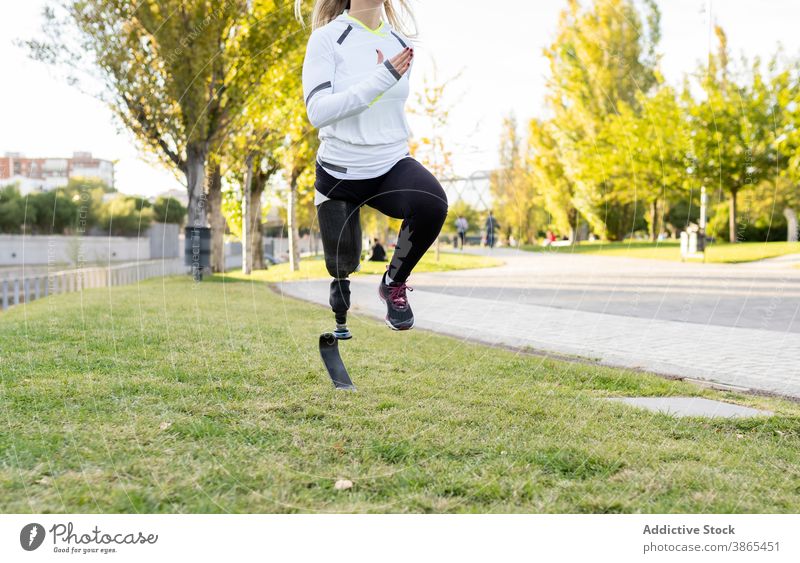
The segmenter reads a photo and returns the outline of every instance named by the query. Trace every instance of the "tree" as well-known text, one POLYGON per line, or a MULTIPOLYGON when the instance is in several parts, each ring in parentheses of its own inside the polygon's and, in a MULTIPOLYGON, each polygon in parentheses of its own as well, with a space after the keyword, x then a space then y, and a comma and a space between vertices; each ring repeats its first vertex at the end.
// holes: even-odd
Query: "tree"
POLYGON ((253 93, 250 101, 235 121, 235 134, 231 135, 223 147, 223 158, 230 185, 236 187, 227 194, 228 202, 226 216, 237 224, 230 227, 243 241, 243 271, 248 274, 253 269, 265 269, 263 254, 262 198, 269 180, 281 169, 281 149, 286 141, 285 126, 288 114, 304 112, 305 108, 299 103, 302 99, 302 89, 298 69, 302 64, 306 41, 306 34, 296 33, 282 42, 283 57, 280 62, 265 70, 262 81, 253 93))
MULTIPOLYGON (((315 157, 319 142, 316 130, 309 123, 302 94, 301 78, 295 73, 285 81, 287 91, 296 94, 282 104, 283 142, 275 152, 277 161, 281 164, 283 178, 286 182, 287 204, 287 226, 289 242, 290 268, 294 271, 299 270, 300 253, 299 244, 300 215, 298 209, 301 202, 313 201, 314 167, 315 157)), ((299 50, 295 55, 300 58, 299 50)))
POLYGON ((283 172, 287 187, 287 227, 289 239, 290 268, 294 271, 299 270, 300 255, 299 250, 299 232, 300 226, 298 209, 302 195, 308 195, 313 193, 313 168, 309 165, 314 162, 314 157, 318 143, 316 136, 304 116, 301 118, 297 117, 291 120, 285 143, 280 152, 280 157, 283 167, 283 172))
POLYGON ((217 153, 213 153, 208 156, 207 165, 207 173, 208 183, 206 200, 208 219, 211 230, 210 261, 212 271, 217 272, 224 271, 225 267, 224 248, 224 236, 226 228, 226 223, 223 211, 221 156, 217 153))
POLYGON ((537 231, 534 213, 538 206, 538 197, 532 179, 522 152, 522 141, 519 136, 516 118, 512 115, 504 119, 501 136, 500 159, 500 167, 490 175, 490 188, 494 203, 494 211, 499 222, 509 235, 515 235, 520 242, 533 242, 537 231))
POLYGON ((110 194, 116 193, 116 190, 98 179, 90 178, 71 178, 62 192, 78 205, 78 216, 77 233, 89 232, 93 229, 103 229, 99 217, 100 211, 104 203, 105 198, 110 194))
POLYGON ((578 0, 571 0, 561 15, 556 40, 544 52, 550 62, 551 76, 548 85, 547 104, 554 114, 552 136, 558 144, 563 169, 571 184, 571 201, 597 232, 606 238, 618 238, 623 234, 613 224, 620 211, 612 209, 614 198, 610 196, 610 187, 601 171, 583 169, 592 163, 590 156, 598 149, 596 143, 608 117, 616 113, 621 102, 637 113, 641 110, 637 92, 648 93, 657 80, 654 71, 658 61, 656 47, 660 38, 660 13, 654 0, 645 0, 644 21, 631 0, 597 0, 587 9, 582 9, 578 0))
POLYGON ((578 242, 577 229, 579 214, 574 202, 574 183, 566 174, 564 168, 564 160, 560 152, 560 147, 556 140, 556 127, 551 121, 534 119, 529 123, 527 164, 532 177, 532 181, 541 197, 543 206, 550 216, 550 221, 557 231, 568 234, 570 241, 578 242))
POLYGON ((186 208, 176 198, 159 196, 153 204, 153 221, 161 223, 167 223, 182 224, 186 216, 186 208))
POLYGON ((0 232, 5 233, 17 233, 21 232, 24 222, 30 224, 36 222, 36 209, 33 205, 26 209, 26 200, 22 197, 16 184, 10 184, 0 188, 0 232))
POLYGON ((148 230, 153 218, 153 211, 145 199, 119 194, 102 204, 98 216, 99 224, 109 235, 120 236, 142 236, 148 230))
POLYGON ((230 160, 230 165, 225 176, 228 189, 223 191, 223 212, 231 234, 243 242, 243 272, 249 274, 253 270, 267 269, 264 259, 263 236, 263 222, 264 210, 262 204, 262 199, 269 181, 280 167, 266 151, 254 148, 251 152, 241 148, 225 157, 230 160), (249 231, 245 232, 245 217, 248 218, 249 231), (244 161, 244 171, 239 165, 244 161), (247 197, 249 183, 249 197, 247 197))
POLYGON ((689 135, 676 92, 670 87, 660 82, 658 87, 651 95, 637 94, 637 105, 642 109, 638 113, 625 102, 619 104, 619 113, 608 117, 606 135, 603 142, 603 161, 606 168, 605 174, 615 199, 621 203, 631 203, 644 206, 650 239, 654 241, 663 228, 663 215, 669 207, 669 199, 680 194, 687 182, 687 158, 690 148, 687 144, 689 135))
POLYGON ((730 64, 727 47, 727 39, 723 30, 718 25, 715 29, 718 40, 718 52, 709 56, 708 64, 701 71, 701 85, 704 91, 705 99, 692 105, 690 112, 693 130, 694 150, 697 159, 699 178, 705 185, 721 193, 728 192, 729 242, 737 242, 740 236, 737 220, 737 197, 740 192, 757 184, 767 175, 771 165, 775 164, 776 155, 769 142, 771 123, 769 112, 769 92, 760 70, 760 63, 757 59, 745 72, 745 78, 737 82, 730 64))
POLYGON ((421 90, 416 94, 415 103, 409 108, 409 113, 424 119, 429 129, 429 133, 420 137, 411 139, 410 144, 411 153, 436 177, 445 178, 453 175, 452 151, 446 146, 445 139, 447 138, 446 131, 450 118, 451 106, 446 104, 446 91, 460 78, 460 73, 442 81, 438 81, 438 71, 434 65, 433 76, 423 76, 421 90))
POLYGON ((66 194, 64 189, 58 189, 28 195, 28 205, 34 209, 35 223, 31 223, 39 233, 58 234, 72 231, 77 224, 79 211, 75 199, 66 194))
MULTIPOLYGON (((246 239, 252 261, 252 269, 265 269, 267 265, 264 260, 263 231, 263 220, 264 210, 262 204, 262 199, 268 183, 280 167, 274 155, 275 148, 270 150, 254 151, 252 155, 252 170, 250 180, 249 197, 242 201, 247 202, 246 207, 247 213, 242 212, 247 221, 247 234, 246 239)), ((247 166, 246 171, 251 168, 247 166)))
POLYGON ((117 190, 108 185, 101 179, 89 177, 73 177, 68 180, 66 190, 72 193, 78 193, 98 190, 104 193, 113 193, 117 190))
MULTIPOLYGON (((771 98, 770 111, 773 125, 771 129, 774 147, 778 152, 778 162, 776 166, 780 171, 779 177, 774 179, 778 200, 776 204, 782 206, 782 212, 787 221, 787 239, 791 242, 798 240, 798 218, 797 213, 800 206, 800 152, 800 61, 795 60, 790 66, 774 74, 770 82, 771 98)), ((777 55, 770 63, 772 69, 777 68, 777 55)))
MULTIPOLYGON (((34 57, 48 62, 65 64, 74 71, 90 73, 102 84, 102 90, 96 93, 134 135, 142 147, 185 176, 189 198, 189 224, 202 227, 208 222, 205 190, 207 160, 229 132, 234 117, 240 114, 265 69, 282 57, 279 38, 291 36, 290 30, 297 30, 287 0, 228 0, 221 2, 206 0, 146 0, 140 3, 121 0, 73 0, 64 2, 61 16, 50 6, 45 11, 46 42, 28 41, 34 57)), ((218 177, 212 164, 211 190, 216 190, 218 177)), ((214 245, 220 247, 222 233, 216 229, 214 245)), ((212 203, 211 212, 221 214, 221 206, 212 203)), ((216 262, 212 267, 217 270, 224 266, 216 262)))

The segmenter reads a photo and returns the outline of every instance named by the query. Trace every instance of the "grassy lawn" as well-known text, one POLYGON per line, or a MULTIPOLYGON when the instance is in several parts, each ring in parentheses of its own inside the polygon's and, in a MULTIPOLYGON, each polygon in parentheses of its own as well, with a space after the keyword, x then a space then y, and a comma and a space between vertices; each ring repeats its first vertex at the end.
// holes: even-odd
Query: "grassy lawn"
MULTIPOLYGON (((311 279, 316 278, 329 278, 322 256, 303 258, 300 262, 300 268, 297 272, 290 271, 288 262, 272 266, 268 269, 257 271, 251 276, 245 276, 239 269, 228 272, 225 276, 236 279, 274 282, 311 279)), ((502 260, 493 257, 447 252, 441 252, 437 262, 433 251, 425 254, 422 259, 414 268, 414 272, 436 272, 475 268, 497 267, 503 264, 502 260)), ((389 262, 377 262, 361 261, 361 270, 353 275, 382 274, 389 262)), ((387 252, 390 259, 392 252, 387 252)))
MULTIPOLYGON (((614 242, 610 243, 594 242, 584 242, 576 246, 559 247, 525 246, 523 250, 543 252, 580 253, 613 256, 680 261, 680 244, 676 241, 663 241, 658 243, 648 242, 614 242)), ((800 253, 800 243, 776 242, 765 243, 761 242, 731 244, 719 243, 710 245, 706 252, 706 261, 714 263, 736 263, 747 262, 795 253, 800 253)))
POLYGON ((354 340, 342 344, 345 360, 359 388, 359 393, 334 392, 317 356, 316 336, 331 325, 326 309, 278 296, 263 282, 245 283, 219 276, 197 285, 184 278, 157 279, 135 285, 56 296, 14 308, 0 316, 0 512, 475 512, 800 512, 800 405, 787 401, 703 390, 691 385, 629 371, 553 361, 475 345, 421 331, 394 333, 377 321, 353 319, 354 340), (778 414, 768 419, 735 420, 675 419, 600 400, 603 396, 701 395, 774 410, 778 414), (338 477, 354 481, 351 491, 334 490, 338 477))

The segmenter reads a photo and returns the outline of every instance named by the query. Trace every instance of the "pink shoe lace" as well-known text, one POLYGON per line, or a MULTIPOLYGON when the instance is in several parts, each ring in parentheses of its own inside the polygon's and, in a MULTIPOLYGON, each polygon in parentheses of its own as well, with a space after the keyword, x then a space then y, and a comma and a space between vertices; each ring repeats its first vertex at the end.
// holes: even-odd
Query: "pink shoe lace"
POLYGON ((402 283, 396 286, 392 285, 387 286, 390 288, 389 297, 395 307, 399 309, 405 309, 408 304, 406 295, 406 291, 413 291, 413 288, 409 287, 406 283, 402 283))

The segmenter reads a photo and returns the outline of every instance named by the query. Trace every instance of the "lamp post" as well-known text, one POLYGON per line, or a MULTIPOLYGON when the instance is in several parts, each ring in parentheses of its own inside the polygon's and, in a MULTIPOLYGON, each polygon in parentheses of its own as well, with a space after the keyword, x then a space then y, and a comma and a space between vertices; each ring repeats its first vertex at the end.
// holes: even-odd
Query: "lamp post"
POLYGON ((707 198, 707 194, 705 186, 701 186, 701 190, 700 203, 701 201, 700 209, 699 228, 698 235, 697 248, 698 252, 703 252, 703 258, 705 262, 705 240, 706 220, 707 198))
POLYGON ((700 211, 699 226, 702 232, 704 232, 706 227, 706 217, 707 195, 705 186, 701 186, 701 190, 700 203, 701 201, 700 211))

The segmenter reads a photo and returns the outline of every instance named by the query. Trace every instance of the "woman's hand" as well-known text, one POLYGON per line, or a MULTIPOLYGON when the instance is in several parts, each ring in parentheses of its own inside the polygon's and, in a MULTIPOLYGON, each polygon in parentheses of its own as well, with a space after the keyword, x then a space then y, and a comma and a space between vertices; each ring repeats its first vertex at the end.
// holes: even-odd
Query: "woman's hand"
MULTIPOLYGON (((401 76, 407 72, 413 60, 413 48, 406 47, 396 56, 389 60, 389 62, 397 72, 401 76)), ((385 59, 381 49, 376 49, 378 56, 378 64, 383 63, 385 59)))

